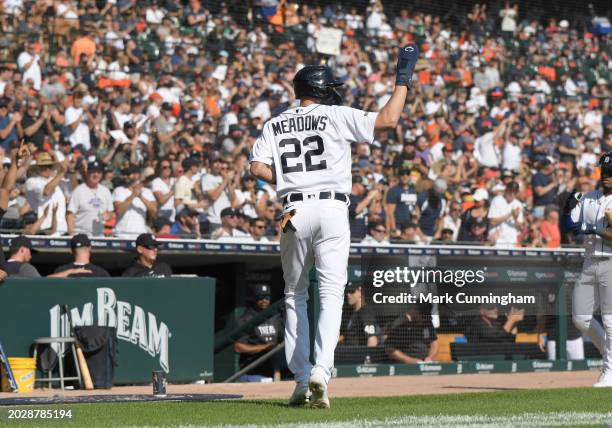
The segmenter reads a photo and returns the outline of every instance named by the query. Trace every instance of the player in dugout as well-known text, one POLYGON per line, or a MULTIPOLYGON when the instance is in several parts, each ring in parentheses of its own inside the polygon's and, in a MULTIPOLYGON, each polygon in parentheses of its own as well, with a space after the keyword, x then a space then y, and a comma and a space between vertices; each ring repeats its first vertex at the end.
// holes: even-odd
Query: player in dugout
POLYGON ((71 270, 73 273, 75 268, 83 268, 88 271, 67 275, 70 277, 110 277, 110 274, 106 270, 101 267, 91 263, 91 256, 92 252, 91 247, 91 242, 89 238, 86 234, 75 234, 70 241, 71 252, 74 259, 73 262, 57 267, 54 273, 58 273, 71 270))
MULTIPOLYGON (((234 343, 234 351, 240 354, 240 365, 242 369, 268 352, 283 340, 284 324, 281 315, 277 313, 254 327, 234 343)), ((253 287, 253 297, 247 309, 239 320, 238 325, 244 325, 259 313, 265 310, 270 306, 271 296, 270 286, 265 284, 258 284, 253 287)), ((265 378, 272 378, 276 372, 285 366, 283 353, 279 352, 271 358, 241 377, 239 381, 258 382, 265 378)))
POLYGON ((362 294, 362 288, 356 283, 348 282, 345 289, 347 303, 351 308, 349 316, 344 319, 341 325, 339 343, 342 346, 361 346, 374 347, 378 346, 380 329, 376 320, 375 314, 371 307, 365 304, 362 294))

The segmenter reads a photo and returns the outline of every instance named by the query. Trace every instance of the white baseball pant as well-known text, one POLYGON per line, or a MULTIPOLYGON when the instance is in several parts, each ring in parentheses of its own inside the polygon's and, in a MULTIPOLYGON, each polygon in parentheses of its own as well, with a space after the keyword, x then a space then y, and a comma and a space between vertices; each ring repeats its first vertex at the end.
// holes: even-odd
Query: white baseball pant
POLYGON ((288 366, 299 384, 307 384, 312 371, 316 370, 329 382, 334 362, 334 353, 338 341, 347 274, 348 259, 350 247, 350 232, 347 206, 343 202, 333 199, 307 199, 299 202, 291 202, 285 210, 296 209, 296 214, 291 221, 295 231, 288 230, 281 235, 281 257, 285 287, 286 318, 285 331, 285 351, 288 366), (314 262, 319 286, 320 308, 314 351, 314 368, 309 360, 310 350, 309 326, 307 311, 309 272, 314 262))
MULTIPOLYGON (((567 360, 584 360, 584 342, 582 337, 578 337, 578 338, 566 341, 567 360)), ((548 340, 546 344, 547 354, 547 358, 550 360, 556 360, 556 340, 548 340)))
POLYGON ((612 259, 606 258, 589 258, 584 261, 582 273, 573 290, 573 322, 582 333, 591 337, 593 343, 601 352, 603 359, 603 372, 612 374, 612 259), (599 307, 604 327, 593 318, 593 314, 599 307))

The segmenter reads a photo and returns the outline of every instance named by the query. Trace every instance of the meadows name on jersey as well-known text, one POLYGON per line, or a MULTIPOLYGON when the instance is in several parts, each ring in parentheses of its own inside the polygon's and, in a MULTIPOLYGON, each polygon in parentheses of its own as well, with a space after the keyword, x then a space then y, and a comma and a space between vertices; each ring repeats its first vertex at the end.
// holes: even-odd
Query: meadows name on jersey
POLYGON ((320 104, 312 104, 305 107, 297 107, 289 109, 266 122, 263 129, 252 150, 251 162, 256 161, 275 167, 277 185, 277 195, 280 199, 291 192, 310 192, 333 191, 348 194, 351 190, 351 142, 372 143, 374 139, 374 127, 378 113, 365 111, 343 106, 332 106, 320 104))
POLYGON ((293 117, 276 122, 272 122, 271 125, 275 136, 292 132, 315 131, 323 131, 326 129, 328 117, 324 116, 309 116, 298 116, 294 118, 293 117))

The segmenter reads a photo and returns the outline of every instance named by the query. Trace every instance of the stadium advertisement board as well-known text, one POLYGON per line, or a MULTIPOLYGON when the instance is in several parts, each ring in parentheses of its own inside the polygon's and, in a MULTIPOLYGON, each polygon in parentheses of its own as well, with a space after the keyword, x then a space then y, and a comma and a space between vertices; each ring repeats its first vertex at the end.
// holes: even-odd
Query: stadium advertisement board
POLYGON ((36 280, 10 279, 0 286, 0 300, 4 307, 0 314, 0 335, 6 351, 10 356, 22 357, 29 355, 31 345, 34 338, 68 336, 70 331, 67 317, 62 308, 64 304, 68 305, 75 325, 96 325, 116 328, 118 343, 118 365, 115 372, 115 383, 131 383, 150 382, 152 370, 163 370, 170 381, 210 380, 213 376, 214 314, 215 281, 209 278, 193 278, 138 279, 132 278, 92 279, 40 279, 36 280))

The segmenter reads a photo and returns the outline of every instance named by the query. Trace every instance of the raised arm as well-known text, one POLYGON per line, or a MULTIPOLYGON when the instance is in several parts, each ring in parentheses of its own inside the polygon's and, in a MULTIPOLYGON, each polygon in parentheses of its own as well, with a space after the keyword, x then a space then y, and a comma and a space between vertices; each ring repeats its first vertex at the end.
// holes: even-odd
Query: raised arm
POLYGON ((405 104, 408 89, 412 84, 412 76, 418 59, 419 51, 416 44, 409 44, 401 49, 398 59, 396 74, 396 82, 393 94, 382 109, 380 110, 375 123, 375 129, 382 129, 395 128, 398 124, 402 112, 405 104))

